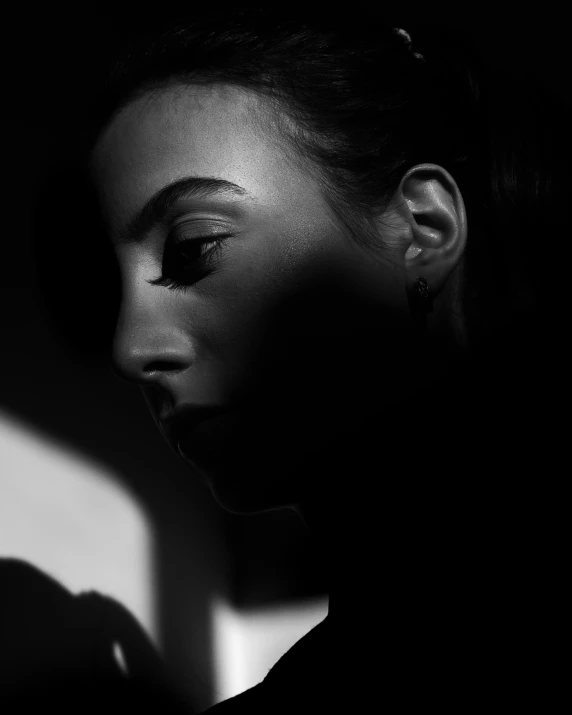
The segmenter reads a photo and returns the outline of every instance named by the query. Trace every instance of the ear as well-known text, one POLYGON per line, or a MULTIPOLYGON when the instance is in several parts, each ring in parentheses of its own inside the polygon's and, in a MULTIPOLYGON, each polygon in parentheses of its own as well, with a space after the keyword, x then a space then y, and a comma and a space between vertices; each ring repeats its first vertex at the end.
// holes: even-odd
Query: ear
POLYGON ((440 166, 432 164, 420 164, 410 169, 403 177, 399 187, 399 196, 402 215, 409 227, 403 255, 407 290, 413 290, 416 279, 423 277, 427 282, 430 294, 434 296, 442 290, 464 252, 467 238, 467 224, 464 202, 456 182, 448 172, 440 166))

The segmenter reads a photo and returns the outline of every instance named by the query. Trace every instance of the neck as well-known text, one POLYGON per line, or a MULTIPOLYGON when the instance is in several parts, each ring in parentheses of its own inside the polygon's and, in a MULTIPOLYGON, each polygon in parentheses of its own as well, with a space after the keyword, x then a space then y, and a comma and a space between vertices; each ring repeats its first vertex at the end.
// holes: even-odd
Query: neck
MULTIPOLYGON (((506 405, 494 403, 470 377, 469 381, 454 378, 448 390, 441 381, 433 395, 420 392, 401 412, 390 412, 388 418, 340 441, 319 460, 308 466, 307 482, 316 486, 294 508, 314 538, 329 587, 328 627, 324 628, 323 667, 329 682, 375 683, 383 672, 387 684, 402 693, 414 679, 422 690, 446 675, 456 678, 476 652, 490 654, 490 643, 514 623, 516 634, 527 611, 517 607, 531 587, 527 560, 534 549, 527 546, 527 520, 534 509, 516 511, 514 503, 521 485, 512 486, 510 475, 498 467, 497 443, 490 427, 492 413, 506 413, 506 405), (518 551, 521 539, 525 548, 518 551)), ((312 663, 321 661, 315 651, 311 653, 312 663)))
MULTIPOLYGON (((432 592, 437 601, 439 591, 446 590, 463 544, 470 536, 471 512, 462 507, 464 490, 470 486, 459 474, 459 464, 465 458, 462 444, 456 443, 456 429, 461 428, 462 416, 447 400, 445 385, 440 383, 438 395, 447 405, 444 412, 433 392, 419 392, 402 410, 389 412, 390 418, 363 426, 346 439, 340 441, 307 469, 313 488, 294 508, 314 539, 329 590, 329 621, 333 624, 354 623, 362 618, 367 625, 387 608, 395 613, 401 609, 413 608, 412 601, 421 597, 423 591, 432 592)), ((451 391, 459 390, 459 384, 453 381, 451 391)))

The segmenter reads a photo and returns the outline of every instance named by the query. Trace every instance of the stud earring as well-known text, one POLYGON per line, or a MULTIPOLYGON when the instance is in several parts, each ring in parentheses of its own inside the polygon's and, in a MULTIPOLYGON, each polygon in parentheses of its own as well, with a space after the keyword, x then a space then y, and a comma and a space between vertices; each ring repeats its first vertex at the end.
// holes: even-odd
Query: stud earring
POLYGON ((427 314, 433 310, 433 304, 432 297, 430 293, 427 281, 424 277, 420 276, 415 281, 410 296, 410 308, 413 319, 420 329, 424 329, 426 321, 427 314))
POLYGON ((415 283, 415 287, 418 294, 421 305, 427 307, 429 300, 429 293, 427 280, 423 277, 418 277, 415 283))

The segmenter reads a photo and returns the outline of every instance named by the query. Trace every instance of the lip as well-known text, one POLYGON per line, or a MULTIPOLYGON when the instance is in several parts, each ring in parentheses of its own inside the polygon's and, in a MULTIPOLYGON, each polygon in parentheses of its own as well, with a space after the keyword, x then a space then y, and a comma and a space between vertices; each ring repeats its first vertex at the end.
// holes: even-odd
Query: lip
POLYGON ((220 406, 182 405, 172 412, 165 418, 160 420, 160 424, 164 435, 169 443, 176 451, 180 452, 179 442, 200 424, 212 418, 228 412, 228 408, 220 406))

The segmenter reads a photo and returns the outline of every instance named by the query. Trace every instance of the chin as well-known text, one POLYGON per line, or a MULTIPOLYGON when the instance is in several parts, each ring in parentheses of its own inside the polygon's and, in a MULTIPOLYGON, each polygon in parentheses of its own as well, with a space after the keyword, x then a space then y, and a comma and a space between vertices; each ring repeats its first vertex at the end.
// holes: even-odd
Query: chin
POLYGON ((237 496, 235 495, 229 496, 228 494, 222 495, 218 493, 213 488, 212 493, 215 500, 220 507, 226 511, 235 515, 254 515, 282 508, 288 508, 289 504, 278 504, 258 499, 248 500, 242 495, 237 496))
POLYGON ((328 471, 323 454, 314 453, 311 449, 301 449, 299 443, 279 429, 270 435, 256 429, 225 431, 211 429, 208 433, 204 428, 189 451, 187 459, 201 479, 209 488, 217 504, 228 512, 245 515, 292 507, 300 502, 303 494, 317 479, 318 475, 328 471))
POLYGON ((287 508, 292 508, 298 501, 295 485, 283 479, 277 473, 261 472, 257 473, 256 468, 242 469, 237 467, 229 472, 213 471, 207 476, 206 481, 217 504, 226 511, 239 515, 247 515, 287 508))

